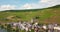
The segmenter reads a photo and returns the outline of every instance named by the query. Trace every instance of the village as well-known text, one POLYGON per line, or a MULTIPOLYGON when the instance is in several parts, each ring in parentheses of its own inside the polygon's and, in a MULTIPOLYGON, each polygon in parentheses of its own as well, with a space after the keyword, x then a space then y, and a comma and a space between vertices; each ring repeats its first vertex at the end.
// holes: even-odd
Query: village
MULTIPOLYGON (((8 30, 7 32, 13 32, 12 31, 13 30, 15 32, 60 32, 60 25, 55 23, 56 24, 43 24, 37 23, 39 22, 35 19, 31 19, 31 21, 30 22, 26 22, 22 21, 17 22, 5 23, 5 24, 4 28, 8 30), (7 25, 8 25, 8 26, 7 27, 7 25), (10 30, 10 31, 9 31, 9 30, 10 30)), ((0 24, 0 26, 1 26, 1 25, 0 24)), ((3 29, 3 26, 2 27, 3 29)))

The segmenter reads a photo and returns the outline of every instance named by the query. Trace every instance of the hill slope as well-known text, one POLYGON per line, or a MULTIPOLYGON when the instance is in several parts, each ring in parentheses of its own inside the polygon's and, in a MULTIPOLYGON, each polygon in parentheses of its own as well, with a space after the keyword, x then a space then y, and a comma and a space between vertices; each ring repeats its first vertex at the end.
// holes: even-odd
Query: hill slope
POLYGON ((39 19, 38 19, 40 23, 60 23, 60 5, 58 5, 53 7, 42 9, 37 9, 25 10, 11 10, 0 12, 0 22, 11 22, 19 20, 31 20, 32 18, 39 17, 39 19))

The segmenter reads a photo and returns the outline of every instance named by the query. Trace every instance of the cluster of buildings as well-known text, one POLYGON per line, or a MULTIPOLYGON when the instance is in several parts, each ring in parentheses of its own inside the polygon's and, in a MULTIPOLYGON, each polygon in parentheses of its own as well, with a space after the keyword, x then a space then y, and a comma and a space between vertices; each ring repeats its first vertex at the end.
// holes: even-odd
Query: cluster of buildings
POLYGON ((40 24, 36 21, 31 20, 31 22, 23 22, 21 21, 17 22, 9 23, 13 28, 17 27, 22 30, 25 30, 26 32, 30 31, 31 32, 33 30, 35 32, 60 32, 60 25, 58 24, 40 24))

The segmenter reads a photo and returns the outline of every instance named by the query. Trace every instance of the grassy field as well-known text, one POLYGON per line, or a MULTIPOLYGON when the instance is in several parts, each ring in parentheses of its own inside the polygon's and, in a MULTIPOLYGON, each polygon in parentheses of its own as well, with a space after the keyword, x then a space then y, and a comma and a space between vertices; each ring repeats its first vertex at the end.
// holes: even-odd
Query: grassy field
POLYGON ((41 9, 37 9, 25 10, 11 10, 0 12, 0 22, 11 22, 15 21, 15 22, 19 20, 23 20, 28 21, 32 19, 32 18, 39 17, 39 19, 38 19, 40 23, 60 23, 60 5, 58 5, 53 7, 41 9))

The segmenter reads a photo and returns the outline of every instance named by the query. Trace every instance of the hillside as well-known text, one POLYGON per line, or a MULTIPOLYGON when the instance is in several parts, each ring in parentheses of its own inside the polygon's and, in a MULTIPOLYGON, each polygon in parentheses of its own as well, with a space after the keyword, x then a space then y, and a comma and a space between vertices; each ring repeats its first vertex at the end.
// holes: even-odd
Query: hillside
POLYGON ((40 17, 38 19, 40 24, 41 23, 60 23, 60 5, 55 5, 57 6, 47 8, 41 9, 36 9, 24 10, 8 10, 0 12, 0 22, 13 22, 14 21, 15 22, 19 20, 23 20, 28 21, 32 19, 33 18, 38 17, 40 17))

